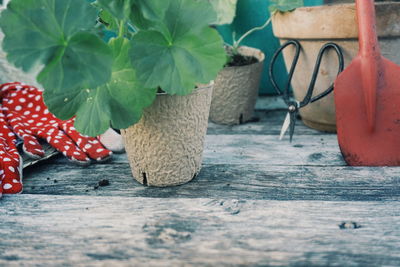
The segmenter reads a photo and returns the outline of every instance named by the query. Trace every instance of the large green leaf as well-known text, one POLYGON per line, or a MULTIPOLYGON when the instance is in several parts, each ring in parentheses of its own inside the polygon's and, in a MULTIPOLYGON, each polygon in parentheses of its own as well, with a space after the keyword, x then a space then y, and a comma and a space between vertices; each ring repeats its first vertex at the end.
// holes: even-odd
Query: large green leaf
POLYGON ((219 25, 226 24, 231 24, 236 14, 236 10, 237 0, 208 0, 212 5, 217 15, 217 19, 211 24, 219 25))
POLYGON ((164 1, 156 0, 131 0, 135 6, 135 7, 139 8, 144 18, 154 21, 164 17, 166 11, 169 5, 171 0, 162 0, 164 1))
POLYGON ((111 39, 109 44, 114 54, 115 61, 114 62, 112 76, 110 82, 94 90, 90 90, 90 93, 77 112, 76 126, 77 130, 85 134, 93 136, 100 134, 111 125, 118 129, 126 128, 140 120, 144 108, 148 106, 154 101, 156 94, 156 89, 147 89, 138 84, 135 72, 128 57, 128 53, 130 46, 130 42, 124 38, 111 39))
POLYGON ((161 21, 164 19, 171 0, 165 0, 161 1, 157 0, 131 0, 133 4, 132 7, 132 12, 130 18, 130 20, 134 26, 136 28, 140 30, 148 30, 155 29, 164 33, 168 35, 168 29, 166 29, 165 25, 161 23, 153 23, 157 21, 161 21))
POLYGON ((38 81, 43 85, 46 90, 61 91, 55 89, 66 89, 91 87, 92 88, 98 85, 103 84, 110 79, 110 70, 112 63, 112 57, 110 49, 102 40, 90 33, 76 33, 68 42, 68 46, 64 47, 59 47, 55 54, 54 52, 55 57, 46 65, 38 77, 38 81))
POLYGON ((110 46, 114 52, 115 60, 111 82, 106 85, 110 96, 111 124, 116 128, 126 128, 135 123, 138 122, 141 117, 143 109, 152 104, 155 98, 157 91, 156 86, 150 89, 141 85, 137 80, 136 73, 132 66, 131 62, 128 55, 131 43, 126 38, 117 38, 110 41, 110 46))
POLYGON ((170 0, 110 0, 97 0, 97 4, 101 7, 106 10, 116 18, 121 20, 125 20, 132 19, 135 25, 137 23, 139 27, 146 27, 149 21, 157 20, 164 17, 165 12, 170 0))
POLYGON ((110 49, 94 34, 81 32, 92 30, 97 17, 97 10, 85 1, 79 0, 12 0, 0 18, 0 24, 5 34, 3 46, 8 55, 8 60, 27 71, 36 66, 46 65, 39 77, 46 90, 71 90, 72 87, 81 86, 95 87, 105 83, 110 79, 111 73, 112 57, 110 49))
POLYGON ((213 29, 209 28, 209 24, 215 20, 215 14, 210 4, 206 1, 180 0, 175 0, 170 2, 164 18, 153 22, 152 30, 142 30, 133 37, 130 55, 139 80, 143 83, 145 87, 152 88, 160 87, 169 94, 185 95, 192 91, 197 83, 207 83, 215 78, 219 71, 223 66, 226 60, 225 52, 223 48, 223 41, 217 32, 213 29), (167 29, 165 31, 154 29, 167 29))
POLYGON ((304 5, 304 0, 270 0, 270 4, 269 9, 271 13, 278 12, 276 11, 284 12, 291 11, 299 7, 305 6, 304 5))

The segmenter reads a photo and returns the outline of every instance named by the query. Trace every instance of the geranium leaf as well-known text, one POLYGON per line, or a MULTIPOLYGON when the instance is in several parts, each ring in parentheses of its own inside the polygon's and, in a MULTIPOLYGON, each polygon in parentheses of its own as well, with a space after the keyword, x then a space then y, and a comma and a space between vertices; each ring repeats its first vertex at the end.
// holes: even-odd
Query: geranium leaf
POLYGON ((110 122, 109 118, 110 114, 110 111, 108 103, 108 95, 106 90, 102 87, 95 90, 91 90, 88 96, 83 105, 79 108, 75 122, 75 126, 78 131, 83 134, 91 136, 96 136, 101 133, 105 132, 110 126, 110 122))
POLYGON ((217 15, 217 19, 211 24, 220 25, 227 24, 231 24, 236 14, 236 10, 237 0, 207 0, 212 4, 213 8, 217 15))
POLYGON ((59 47, 54 54, 55 56, 50 63, 46 65, 38 77, 38 81, 43 85, 46 90, 61 91, 73 88, 82 87, 93 88, 110 80, 112 62, 113 58, 110 49, 101 39, 94 35, 89 33, 77 33, 69 39, 67 47, 59 47))
POLYGON ((46 66, 39 78, 46 90, 65 90, 77 85, 93 87, 103 84, 109 80, 111 73, 112 58, 110 49, 96 36, 90 33, 80 33, 84 31, 91 31, 97 18, 97 10, 87 1, 75 0, 12 0, 0 18, 0 24, 5 34, 3 46, 8 55, 8 60, 27 71, 36 66, 46 66))
POLYGON ((65 92, 56 92, 49 90, 45 90, 43 95, 44 101, 46 105, 52 114, 59 118, 63 120, 67 120, 75 116, 81 105, 85 102, 89 95, 89 92, 86 90, 81 90, 69 90, 65 92))
POLYGON ((139 8, 143 17, 149 20, 157 20, 163 18, 171 0, 165 0, 161 1, 157 0, 131 0, 135 6, 139 8))
POLYGON ((109 12, 115 17, 121 20, 123 20, 129 18, 131 11, 132 4, 132 0, 97 0, 97 4, 109 12))
POLYGON ((130 19, 135 27, 141 30, 146 30, 155 29, 166 32, 165 25, 159 23, 155 25, 154 21, 162 21, 165 17, 166 12, 170 4, 170 0, 165 0, 161 1, 157 0, 131 0, 133 4, 130 19))
POLYGON ((163 17, 170 0, 127 0, 97 0, 97 4, 101 7, 109 12, 115 17, 121 20, 126 20, 130 17, 132 12, 135 12, 136 14, 140 14, 141 17, 147 20, 153 20, 158 19, 163 17))
POLYGON ((150 89, 143 86, 138 82, 135 71, 128 56, 130 45, 131 45, 128 39, 122 38, 118 38, 110 40, 110 46, 114 53, 115 61, 113 66, 112 79, 106 86, 110 95, 111 123, 113 127, 121 129, 126 128, 135 123, 141 118, 143 109, 152 104, 155 98, 157 91, 156 87, 150 88, 150 89))
POLYGON ((154 30, 142 30, 133 37, 132 42, 132 48, 130 52, 130 56, 138 78, 142 82, 145 87, 152 88, 160 87, 169 94, 185 95, 192 91, 197 83, 207 83, 215 78, 218 72, 222 67, 227 59, 223 47, 223 41, 217 32, 208 26, 215 20, 215 14, 210 4, 206 1, 180 0, 170 1, 164 19, 152 22, 154 30))
POLYGON ((140 120, 144 108, 148 106, 153 102, 156 95, 156 89, 147 89, 138 84, 135 72, 128 57, 128 53, 130 46, 130 42, 126 39, 121 37, 110 40, 109 45, 114 55, 115 59, 112 70, 112 77, 110 82, 94 90, 90 90, 90 94, 77 112, 77 117, 75 125, 78 131, 88 135, 94 136, 101 133, 111 125, 116 128, 121 129, 126 128, 140 120))

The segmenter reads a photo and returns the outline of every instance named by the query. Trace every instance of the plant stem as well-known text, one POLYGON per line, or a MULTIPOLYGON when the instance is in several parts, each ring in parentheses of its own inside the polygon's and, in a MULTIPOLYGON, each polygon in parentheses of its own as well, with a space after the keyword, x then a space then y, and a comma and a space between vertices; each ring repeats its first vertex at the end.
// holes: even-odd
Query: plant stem
POLYGON ((233 45, 234 51, 236 51, 240 44, 245 38, 251 34, 256 31, 262 30, 267 27, 270 23, 272 19, 273 14, 271 14, 271 17, 261 26, 253 28, 244 34, 239 38, 240 39, 236 41, 235 40, 233 45))
POLYGON ((119 29, 118 37, 124 37, 125 33, 125 22, 123 19, 121 22, 120 20, 119 29))

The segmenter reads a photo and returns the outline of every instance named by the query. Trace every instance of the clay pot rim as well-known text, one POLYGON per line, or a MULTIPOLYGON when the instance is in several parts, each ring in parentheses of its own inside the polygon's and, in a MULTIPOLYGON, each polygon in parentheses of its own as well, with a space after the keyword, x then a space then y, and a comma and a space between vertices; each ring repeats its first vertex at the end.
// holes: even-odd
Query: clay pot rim
MULTIPOLYGON (((319 6, 298 8, 292 12, 276 13, 272 18, 272 23, 274 35, 280 39, 318 40, 327 40, 358 39, 358 32, 355 3, 347 3, 345 4, 335 4, 319 6)), ((400 8, 400 2, 391 2, 385 2, 375 3, 377 14, 377 33, 380 38, 398 38, 400 35, 400 29, 397 27, 399 18, 400 8)))
MULTIPOLYGON (((291 12, 295 12, 296 10, 303 11, 309 10, 326 9, 334 7, 339 7, 337 8, 343 7, 347 7, 351 8, 355 10, 355 3, 347 3, 335 4, 331 3, 331 4, 322 5, 314 6, 310 6, 295 8, 297 9, 291 12)), ((392 1, 388 1, 386 2, 375 2, 375 6, 396 5, 399 5, 400 7, 400 2, 392 1)))
POLYGON ((253 63, 251 64, 240 66, 227 66, 223 68, 223 70, 227 69, 242 68, 250 66, 264 62, 265 58, 265 54, 260 49, 242 45, 244 46, 239 46, 238 51, 240 55, 244 55, 242 52, 247 50, 249 52, 253 52, 251 53, 245 54, 245 56, 252 56, 256 58, 258 62, 253 63))
POLYGON ((194 90, 189 94, 185 95, 171 95, 166 92, 161 92, 156 94, 157 97, 162 96, 185 96, 195 94, 199 92, 200 91, 204 90, 209 89, 209 88, 214 86, 214 81, 210 81, 210 83, 206 84, 198 84, 194 90))

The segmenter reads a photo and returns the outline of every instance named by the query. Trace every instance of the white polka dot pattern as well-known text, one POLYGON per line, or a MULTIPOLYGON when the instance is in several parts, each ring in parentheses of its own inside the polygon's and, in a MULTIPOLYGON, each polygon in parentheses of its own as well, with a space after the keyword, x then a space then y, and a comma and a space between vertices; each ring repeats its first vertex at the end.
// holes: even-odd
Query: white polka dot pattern
POLYGON ((12 129, 24 142, 23 150, 33 157, 44 157, 44 152, 38 141, 38 138, 44 139, 51 145, 71 160, 82 164, 86 164, 90 163, 91 159, 98 161, 103 161, 111 157, 112 152, 106 149, 98 142, 96 138, 83 136, 73 128, 74 118, 67 121, 62 121, 51 114, 45 105, 42 96, 42 92, 34 87, 18 83, 11 83, 5 84, 0 87, 4 97, 2 102, 5 116, 12 129))
POLYGON ((22 192, 21 172, 20 167, 20 158, 16 146, 16 136, 11 130, 6 121, 6 117, 0 109, 0 198, 2 194, 14 194, 22 192))

